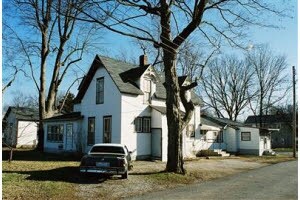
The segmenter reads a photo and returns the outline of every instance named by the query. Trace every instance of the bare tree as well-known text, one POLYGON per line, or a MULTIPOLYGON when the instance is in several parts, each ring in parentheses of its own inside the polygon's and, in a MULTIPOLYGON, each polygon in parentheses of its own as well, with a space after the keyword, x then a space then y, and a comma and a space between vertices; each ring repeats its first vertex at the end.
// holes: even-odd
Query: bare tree
POLYGON ((35 110, 38 110, 39 104, 38 100, 38 96, 35 96, 31 94, 26 94, 22 92, 18 91, 16 92, 14 92, 14 93, 11 106, 18 107, 24 107, 31 108, 35 110))
POLYGON ((253 78, 253 70, 243 61, 238 60, 237 57, 231 56, 224 56, 224 57, 216 59, 209 63, 205 71, 204 76, 201 82, 201 88, 205 95, 204 102, 215 112, 218 117, 229 117, 229 119, 236 121, 238 116, 242 111, 248 104, 250 100, 254 97, 255 91, 251 90, 251 89, 254 84, 252 80, 253 78))
MULTIPOLYGON (((14 9, 16 9, 18 18, 27 32, 24 37, 20 37, 20 48, 25 58, 25 66, 29 68, 29 73, 37 90, 39 98, 39 116, 38 149, 43 150, 44 133, 43 130, 43 119, 53 116, 58 110, 56 104, 57 94, 62 83, 70 70, 77 62, 81 61, 84 54, 93 39, 95 27, 91 24, 86 24, 79 22, 76 18, 81 14, 81 10, 88 9, 86 1, 80 0, 68 0, 64 1, 60 0, 56 1, 48 0, 14 0, 14 9), (51 79, 47 78, 46 74, 51 74, 51 79), (28 33, 35 37, 27 37, 28 33)), ((10 2, 5 2, 9 4, 10 2)))
POLYGON ((17 78, 17 77, 22 75, 27 78, 28 78, 28 76, 23 68, 24 67, 24 63, 23 58, 19 53, 21 49, 17 47, 21 46, 21 42, 20 38, 16 32, 7 24, 7 21, 5 17, 6 13, 7 12, 3 12, 4 17, 2 26, 3 30, 2 39, 2 50, 3 48, 2 57, 2 90, 2 94, 14 83, 17 78), (11 48, 12 46, 16 48, 11 48))
MULTIPOLYGON (((286 57, 282 55, 279 55, 272 51, 270 49, 267 45, 263 45, 255 48, 247 54, 247 61, 253 70, 255 78, 257 94, 256 98, 251 102, 250 107, 254 115, 263 116, 261 115, 267 114, 272 106, 284 99, 286 95, 291 88, 291 86, 288 82, 288 78, 286 70, 287 66, 286 57)), ((262 120, 260 116, 259 124, 262 128, 262 120)))
POLYGON ((245 35, 245 30, 248 30, 249 25, 263 25, 263 13, 267 12, 279 15, 283 13, 276 11, 269 2, 265 2, 254 0, 243 0, 239 1, 223 0, 199 0, 193 1, 171 0, 156 0, 152 1, 146 0, 120 0, 116 1, 92 1, 93 7, 88 12, 84 12, 86 16, 83 20, 99 24, 110 30, 123 35, 152 43, 157 48, 161 48, 163 53, 162 61, 164 65, 166 96, 167 113, 168 135, 168 160, 166 170, 170 172, 184 173, 182 150, 182 131, 189 121, 194 111, 194 106, 192 102, 186 100, 184 93, 197 85, 196 82, 184 87, 180 87, 178 83, 178 78, 176 70, 177 66, 177 58, 179 49, 190 35, 196 32, 202 40, 206 39, 210 45, 217 46, 220 40, 226 42, 233 46, 242 46, 241 40, 245 35), (158 27, 160 37, 156 38, 151 32, 152 23, 153 19, 158 19, 160 23, 158 27), (105 12, 110 16, 110 20, 105 22, 101 21, 98 15, 99 12, 105 12), (179 110, 180 101, 182 102, 186 111, 184 116, 182 117, 179 110), (114 10, 113 14, 110 9, 114 10))

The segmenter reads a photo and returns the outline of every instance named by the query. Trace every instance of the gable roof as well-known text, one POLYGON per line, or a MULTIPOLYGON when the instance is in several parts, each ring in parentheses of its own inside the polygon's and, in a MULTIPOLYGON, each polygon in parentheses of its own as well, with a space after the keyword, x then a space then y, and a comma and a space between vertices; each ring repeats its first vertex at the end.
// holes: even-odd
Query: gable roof
MULTIPOLYGON (((132 64, 106 57, 97 55, 94 60, 87 74, 84 78, 80 84, 78 93, 74 101, 76 103, 80 103, 86 92, 96 72, 100 67, 104 67, 114 82, 121 93, 131 94, 136 95, 142 95, 144 94, 138 87, 134 82, 134 80, 138 79, 151 65, 140 66, 132 64)), ((163 85, 164 79, 162 74, 156 73, 159 75, 158 79, 161 80, 156 83, 156 88, 155 97, 161 99, 166 99, 166 91, 163 85)), ((202 104, 202 100, 192 91, 191 97, 194 104, 202 104)), ((185 80, 186 80, 187 76, 183 76, 178 78, 180 84, 182 85, 185 80)))
MULTIPOLYGON (((263 115, 261 116, 262 120, 262 123, 270 124, 274 123, 287 122, 292 122, 292 115, 284 114, 280 115, 263 115)), ((256 124, 260 122, 260 116, 256 116, 252 115, 254 116, 248 116, 248 117, 245 122, 245 124, 256 124)))
POLYGON ((26 107, 16 107, 10 106, 7 111, 3 119, 3 120, 7 120, 6 119, 10 113, 14 113, 16 115, 16 119, 20 120, 29 121, 38 121, 39 119, 39 112, 32 108, 26 107))
POLYGON ((132 94, 136 95, 143 94, 143 93, 140 89, 128 82, 124 82, 121 77, 120 74, 133 68, 137 67, 137 66, 113 59, 107 57, 96 55, 96 56, 87 74, 84 78, 80 84, 78 93, 74 101, 75 103, 79 103, 81 101, 85 94, 96 72, 100 67, 104 67, 107 71, 121 93, 125 93, 132 94))

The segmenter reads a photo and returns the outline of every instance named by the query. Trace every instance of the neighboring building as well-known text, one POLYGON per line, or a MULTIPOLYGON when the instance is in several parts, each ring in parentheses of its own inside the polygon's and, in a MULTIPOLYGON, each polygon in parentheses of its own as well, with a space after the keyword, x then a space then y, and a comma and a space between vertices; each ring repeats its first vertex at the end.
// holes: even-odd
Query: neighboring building
POLYGON ((2 122, 3 126, 3 133, 2 137, 4 142, 8 145, 14 147, 35 147, 37 144, 37 137, 38 121, 39 117, 38 112, 33 109, 25 107, 9 107, 4 117, 2 122))
MULTIPOLYGON (((78 93, 75 99, 74 113, 54 117, 46 119, 44 124, 45 136, 44 146, 46 151, 56 152, 67 151, 78 151, 87 152, 94 143, 118 143, 125 144, 132 153, 133 159, 142 159, 152 157, 160 159, 163 161, 167 161, 167 146, 168 142, 166 108, 166 92, 163 85, 164 81, 164 77, 158 73, 151 65, 147 64, 147 59, 144 55, 140 57, 140 66, 126 63, 109 58, 100 56, 96 56, 86 76, 80 84, 78 93)), ((189 90, 186 93, 187 98, 193 102, 195 106, 195 111, 193 116, 183 135, 183 153, 185 157, 195 156, 196 151, 201 147, 195 148, 194 143, 200 140, 200 108, 201 100, 193 91, 189 90)), ((185 75, 179 78, 180 87, 188 84, 189 80, 185 75)), ((180 110, 184 111, 182 104, 180 110)))
POLYGON ((234 154, 250 154, 262 156, 265 151, 271 151, 270 132, 268 129, 261 129, 248 126, 242 123, 232 121, 228 119, 222 118, 216 118, 210 117, 206 115, 201 115, 201 132, 206 143, 205 148, 212 149, 218 148, 234 154))
MULTIPOLYGON (((293 142, 292 125, 292 116, 287 114, 284 114, 280 115, 261 115, 262 127, 265 128, 274 129, 278 131, 272 131, 271 138, 272 148, 283 148, 292 147, 293 142)), ((253 127, 259 127, 260 125, 260 116, 248 116, 248 117, 244 123, 253 127)))

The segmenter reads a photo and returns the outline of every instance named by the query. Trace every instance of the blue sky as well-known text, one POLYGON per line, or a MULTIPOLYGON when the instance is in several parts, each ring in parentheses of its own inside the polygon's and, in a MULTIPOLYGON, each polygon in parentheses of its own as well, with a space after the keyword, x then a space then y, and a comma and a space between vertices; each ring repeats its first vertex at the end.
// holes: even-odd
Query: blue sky
MULTIPOLYGON (((293 17, 292 19, 286 18, 275 23, 283 27, 280 29, 254 28, 250 28, 251 35, 249 39, 249 44, 252 43, 253 44, 268 43, 273 50, 281 54, 286 54, 288 63, 291 67, 293 65, 297 66, 297 54, 298 56, 297 47, 298 40, 297 35, 297 0, 292 1, 293 6, 291 14, 293 17)), ((130 57, 136 57, 136 60, 138 60, 138 56, 143 53, 140 48, 132 43, 132 39, 121 36, 115 33, 108 32, 103 36, 104 38, 100 42, 104 48, 100 49, 94 54, 99 54, 112 55, 112 57, 118 56, 122 50, 130 57)), ((19 77, 6 92, 2 95, 3 105, 9 105, 13 97, 16 92, 20 91, 28 93, 35 93, 36 91, 32 82, 24 77, 19 77)), ((94 55, 90 55, 85 57, 83 62, 80 64, 83 70, 88 70, 88 68, 92 62, 94 55)), ((76 94, 77 92, 77 88, 75 85, 71 91, 76 94)), ((273 19, 269 19, 271 23, 273 19)), ((72 78, 70 74, 70 79, 72 78)))

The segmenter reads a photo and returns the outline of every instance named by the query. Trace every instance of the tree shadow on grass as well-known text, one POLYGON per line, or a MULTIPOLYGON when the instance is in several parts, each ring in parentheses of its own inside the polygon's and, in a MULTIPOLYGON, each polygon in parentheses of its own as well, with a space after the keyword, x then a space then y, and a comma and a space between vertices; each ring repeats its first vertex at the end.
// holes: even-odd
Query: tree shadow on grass
POLYGON ((60 167, 62 168, 58 168, 49 170, 28 171, 2 171, 3 174, 7 173, 8 174, 15 173, 25 175, 29 175, 26 179, 26 180, 39 181, 44 181, 63 182, 81 184, 96 184, 104 182, 110 177, 106 176, 102 176, 95 174, 96 175, 83 176, 79 171, 79 167, 60 167))
MULTIPOLYGON (((58 154, 52 153, 46 153, 42 152, 32 149, 14 149, 13 152, 13 160, 24 161, 80 161, 82 154, 74 153, 62 153, 58 154)), ((2 160, 8 160, 10 155, 10 150, 7 148, 3 148, 2 151, 2 160)))

